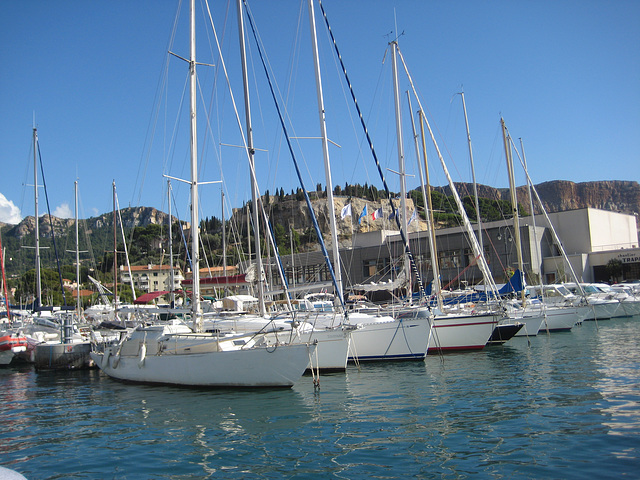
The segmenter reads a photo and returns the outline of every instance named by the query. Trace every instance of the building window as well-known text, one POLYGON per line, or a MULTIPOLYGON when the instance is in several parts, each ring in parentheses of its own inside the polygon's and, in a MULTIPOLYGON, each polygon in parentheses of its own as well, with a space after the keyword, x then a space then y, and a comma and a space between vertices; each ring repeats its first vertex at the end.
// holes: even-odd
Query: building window
POLYGON ((363 263, 363 274, 365 279, 374 276, 376 273, 376 268, 377 262, 374 258, 373 260, 365 260, 363 263))
POLYGON ((372 259, 363 261, 363 275, 365 279, 376 276, 382 276, 389 273, 389 258, 382 258, 380 259, 372 259))
POLYGON ((445 269, 452 269, 460 267, 461 263, 461 258, 460 251, 455 250, 453 251, 449 251, 441 253, 440 262, 440 268, 445 269))

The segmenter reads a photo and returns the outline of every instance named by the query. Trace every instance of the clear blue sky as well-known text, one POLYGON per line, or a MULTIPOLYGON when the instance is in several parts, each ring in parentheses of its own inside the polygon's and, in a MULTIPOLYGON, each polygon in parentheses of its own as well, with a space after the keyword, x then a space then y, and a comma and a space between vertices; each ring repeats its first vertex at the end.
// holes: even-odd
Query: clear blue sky
MULTIPOLYGON (((508 186, 499 120, 503 116, 513 137, 523 139, 531 177, 535 183, 558 179, 575 181, 640 180, 640 2, 634 0, 600 1, 361 1, 325 0, 324 5, 383 167, 398 170, 388 42, 399 34, 400 47, 455 181, 471 181, 461 102, 457 92, 465 90, 478 183, 499 187, 508 186)), ((162 82, 168 49, 187 58, 187 2, 182 6, 174 43, 170 39, 178 2, 153 0, 31 1, 8 0, 0 3, 0 164, 0 221, 15 223, 33 212, 32 124, 36 120, 51 212, 64 217, 74 216, 73 182, 78 179, 81 219, 112 210, 111 184, 115 179, 120 206, 153 206, 167 212, 165 174, 188 178, 188 117, 179 111, 187 69, 175 56, 169 60, 168 83, 162 82)), ((276 82, 289 114, 290 135, 315 138, 319 133, 306 1, 249 1, 276 82)), ((217 67, 199 66, 201 181, 225 180, 226 214, 250 198, 247 162, 240 149, 220 144, 240 145, 241 141, 217 57, 210 55, 214 44, 199 13, 198 60, 217 67), (212 135, 205 134, 207 112, 212 135)), ((341 146, 330 149, 334 184, 367 183, 382 187, 346 91, 322 22, 317 17, 329 137, 341 146)), ((249 34, 253 116, 260 191, 292 190, 299 186, 275 116, 253 39, 249 34)), ((213 1, 211 5, 240 115, 244 119, 239 71, 236 5, 213 1)), ((301 139, 296 147, 308 190, 326 183, 319 140, 301 139)), ((410 87, 403 74, 401 83, 405 151, 410 189, 418 185, 405 91, 410 87)), ((220 184, 201 186, 201 216, 221 216, 220 184)), ((178 216, 188 219, 188 186, 173 182, 178 216)), ((431 182, 440 186, 446 182, 430 146, 431 182)), ((390 189, 399 191, 398 177, 387 171, 390 189)), ((40 193, 40 215, 46 212, 44 193, 40 193)), ((522 173, 517 174, 517 184, 526 182, 522 173)))

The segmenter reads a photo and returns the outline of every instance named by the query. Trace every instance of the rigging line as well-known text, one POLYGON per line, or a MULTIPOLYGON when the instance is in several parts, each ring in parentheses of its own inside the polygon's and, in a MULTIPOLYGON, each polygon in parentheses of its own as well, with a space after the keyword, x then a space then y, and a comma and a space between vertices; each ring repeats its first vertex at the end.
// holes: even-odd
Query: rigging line
POLYGON ((370 136, 352 86, 334 36, 328 21, 322 2, 319 0, 318 2, 324 18, 326 26, 332 41, 337 56, 340 61, 345 80, 349 87, 350 93, 356 109, 374 160, 387 195, 387 198, 394 214, 397 226, 403 242, 406 255, 409 259, 412 270, 418 281, 420 291, 423 296, 426 296, 422 279, 411 251, 409 247, 409 242, 406 234, 401 227, 399 216, 395 206, 392 201, 392 196, 388 186, 370 136))
MULTIPOLYGON (((61 268, 60 263, 55 236, 55 231, 52 220, 49 201, 48 196, 44 174, 43 164, 42 161, 40 147, 38 141, 37 147, 43 186, 44 188, 45 197, 51 230, 52 239, 56 261, 59 278, 60 285, 62 292, 63 302, 65 307, 67 305, 66 301, 66 297, 65 290, 63 285, 63 281, 61 268)), ((37 217, 34 221, 38 222, 37 217)), ((34 187, 37 189, 37 185, 34 187)))
POLYGON ((184 234, 184 229, 182 221, 180 220, 179 213, 175 199, 172 188, 171 194, 171 198, 175 208, 176 216, 178 220, 178 223, 181 236, 186 253, 188 262, 192 272, 193 272, 193 266, 187 241, 184 234))
MULTIPOLYGON (((220 62, 224 73, 235 115, 235 117, 243 142, 245 152, 247 157, 249 168, 256 194, 259 208, 262 213, 265 224, 269 223, 259 190, 256 176, 255 167, 251 158, 243 128, 241 123, 226 67, 219 42, 212 16, 207 2, 207 11, 220 57, 220 62)), ((270 231, 269 240, 275 246, 275 240, 270 231)), ((262 275, 263 271, 262 267, 258 273, 259 277, 259 281, 262 281, 262 275)), ((245 1, 245 6, 248 15, 251 20, 248 10, 248 6, 245 1)), ((281 279, 284 275, 284 271, 280 270, 281 279)), ((289 303, 290 310, 292 308, 290 301, 289 303)))
MULTIPOLYGON (((283 116, 289 122, 290 128, 294 133, 291 138, 299 137, 295 133, 295 129, 292 118, 289 113, 289 105, 293 103, 293 94, 297 90, 294 86, 294 82, 287 82, 285 94, 283 95, 277 82, 272 78, 274 89, 277 93, 276 97, 284 104, 283 116)), ((300 35, 300 30, 302 27, 303 3, 302 1, 299 11, 295 37, 289 56, 289 63, 290 67, 288 77, 290 80, 298 77, 292 73, 296 70, 297 60, 295 60, 300 57, 299 52, 302 47, 299 41, 300 35)), ((263 54, 264 44, 256 25, 254 23, 254 35, 256 38, 256 44, 259 56, 263 54)), ((298 139, 296 138, 295 143, 302 157, 308 178, 313 178, 309 169, 308 164, 304 158, 304 153, 302 148, 298 139)), ((268 57, 261 59, 269 67, 263 67, 270 72, 274 71, 272 66, 268 57)), ((247 2, 243 1, 248 15, 252 15, 251 10, 247 2)), ((283 138, 279 136, 279 152, 282 148, 283 138)), ((274 171, 274 176, 278 169, 276 164, 274 171)), ((279 161, 279 154, 275 157, 279 161)))
MULTIPOLYGON (((454 197, 458 206, 458 210, 468 234, 468 240, 475 255, 480 255, 478 264, 485 280, 489 285, 496 299, 498 298, 496 286, 485 258, 484 258, 479 250, 479 246, 475 238, 475 234, 460 200, 460 198, 437 143, 430 125, 424 114, 422 120, 426 125, 435 148, 443 170, 449 182, 454 197)), ((421 110, 425 111, 418 96, 411 76, 401 51, 398 46, 397 50, 416 99, 421 110)))
MULTIPOLYGON (((149 146, 153 144, 160 111, 161 104, 160 99, 168 80, 169 56, 166 56, 162 69, 163 72, 160 77, 154 97, 155 110, 152 114, 146 131, 144 144, 149 146)), ((134 191, 138 190, 138 197, 136 205, 140 205, 144 182, 151 155, 151 148, 148 148, 146 155, 142 152, 134 185, 135 185, 134 191), (140 182, 140 188, 137 189, 138 182, 140 182)), ((174 22, 168 42, 167 51, 174 42, 178 22, 179 14, 181 7, 182 1, 179 0, 176 12, 174 16, 174 22)))
MULTIPOLYGON (((342 291, 338 291, 337 287, 337 283, 334 270, 329 257, 315 214, 305 187, 290 139, 279 104, 276 97, 268 70, 266 66, 260 45, 257 45, 258 51, 272 96, 289 150, 300 184, 304 194, 306 203, 309 210, 311 219, 318 238, 325 261, 330 273, 334 287, 335 287, 342 307, 346 316, 346 308, 342 291)), ((255 39, 257 40, 252 16, 247 9, 247 16, 255 39)), ((244 4, 246 8, 246 0, 244 4)))

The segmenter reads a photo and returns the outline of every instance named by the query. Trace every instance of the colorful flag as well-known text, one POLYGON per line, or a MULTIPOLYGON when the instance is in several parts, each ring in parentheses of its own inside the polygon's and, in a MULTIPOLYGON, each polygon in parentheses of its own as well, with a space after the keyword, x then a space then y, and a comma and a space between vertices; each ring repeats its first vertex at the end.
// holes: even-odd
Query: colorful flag
POLYGON ((359 217, 358 222, 360 224, 363 217, 365 217, 367 214, 367 206, 366 204, 362 212, 359 217))
POLYGON ((374 221, 378 219, 383 217, 383 211, 381 206, 380 208, 376 210, 372 213, 372 217, 374 221))
POLYGON ((409 225, 416 219, 417 215, 417 211, 415 210, 414 210, 409 220, 408 225, 409 225))
POLYGON ((351 216, 352 215, 351 204, 348 204, 344 206, 341 211, 341 219, 343 219, 347 216, 351 216))

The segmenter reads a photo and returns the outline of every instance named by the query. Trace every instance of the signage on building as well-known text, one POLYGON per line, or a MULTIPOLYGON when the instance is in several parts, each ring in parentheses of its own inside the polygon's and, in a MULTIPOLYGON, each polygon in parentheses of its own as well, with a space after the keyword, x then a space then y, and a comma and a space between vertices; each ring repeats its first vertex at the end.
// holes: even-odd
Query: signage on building
POLYGON ((637 252, 634 252, 619 254, 617 258, 623 263, 636 263, 640 262, 640 252, 636 251, 637 252))

